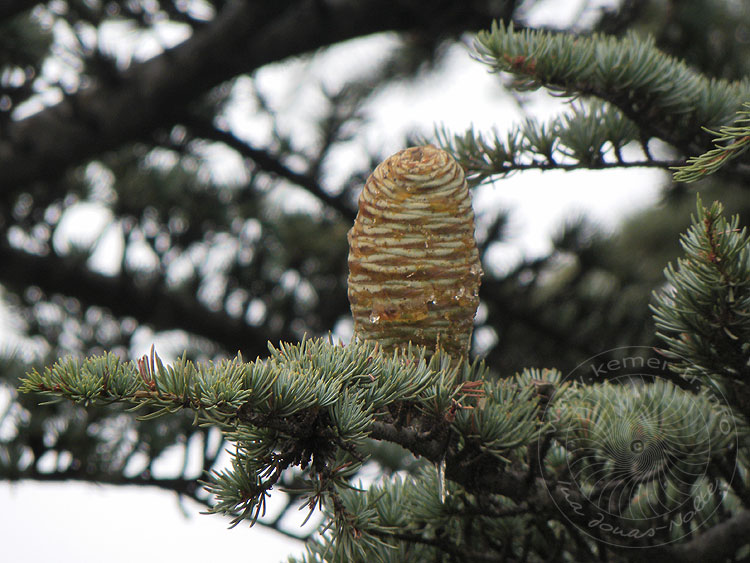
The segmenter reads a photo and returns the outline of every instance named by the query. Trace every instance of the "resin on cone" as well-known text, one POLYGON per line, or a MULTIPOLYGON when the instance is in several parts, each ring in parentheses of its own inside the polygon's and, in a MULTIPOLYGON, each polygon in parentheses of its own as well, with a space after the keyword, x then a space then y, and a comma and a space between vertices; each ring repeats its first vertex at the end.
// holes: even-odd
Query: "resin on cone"
POLYGON ((482 272, 474 235, 474 214, 463 170, 448 153, 431 145, 405 149, 388 158, 377 167, 368 179, 359 200, 359 210, 353 227, 348 234, 349 248, 348 293, 353 316, 355 337, 378 342, 388 351, 411 343, 434 349, 438 347, 455 356, 468 355, 474 318, 479 301, 478 293, 482 272))

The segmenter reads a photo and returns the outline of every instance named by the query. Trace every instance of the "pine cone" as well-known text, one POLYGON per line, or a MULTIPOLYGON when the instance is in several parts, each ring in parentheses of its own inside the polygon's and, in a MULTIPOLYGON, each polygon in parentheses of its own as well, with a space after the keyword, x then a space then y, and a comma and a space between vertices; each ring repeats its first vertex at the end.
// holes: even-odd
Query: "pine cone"
POLYGON ((478 292, 482 272, 474 235, 474 216, 463 170, 447 152, 430 145, 402 150, 381 163, 368 179, 359 200, 359 211, 353 227, 348 235, 349 247, 348 293, 354 320, 354 333, 358 339, 378 341, 386 351, 405 346, 410 342, 433 349, 437 346, 455 356, 467 355, 470 344, 474 318, 479 301, 478 292))

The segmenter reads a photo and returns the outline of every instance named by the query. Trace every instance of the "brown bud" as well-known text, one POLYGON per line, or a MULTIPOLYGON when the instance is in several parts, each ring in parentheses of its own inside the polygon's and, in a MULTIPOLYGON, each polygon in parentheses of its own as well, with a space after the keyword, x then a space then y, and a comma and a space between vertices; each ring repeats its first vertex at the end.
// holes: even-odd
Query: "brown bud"
POLYGON ((470 346, 473 321, 479 301, 478 292, 482 272, 474 236, 474 216, 463 170, 447 152, 430 145, 402 150, 381 163, 368 179, 359 200, 359 211, 353 227, 349 233, 349 266, 348 293, 354 320, 354 330, 356 338, 377 341, 388 351, 410 342, 433 349, 438 346, 454 356, 466 355, 470 346))

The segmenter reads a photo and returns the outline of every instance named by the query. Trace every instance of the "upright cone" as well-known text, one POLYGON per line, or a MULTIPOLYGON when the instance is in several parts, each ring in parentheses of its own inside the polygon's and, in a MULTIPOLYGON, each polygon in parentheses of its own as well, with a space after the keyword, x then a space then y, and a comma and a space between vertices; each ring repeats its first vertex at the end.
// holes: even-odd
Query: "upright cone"
POLYGON ((354 334, 358 339, 378 341, 386 351, 405 346, 410 342, 433 349, 437 346, 454 356, 465 356, 469 350, 474 318, 479 301, 478 293, 482 272, 474 235, 474 216, 463 170, 447 152, 430 145, 405 149, 388 158, 376 168, 367 181, 359 200, 359 210, 353 227, 348 234, 349 248, 348 293, 354 320, 354 334))

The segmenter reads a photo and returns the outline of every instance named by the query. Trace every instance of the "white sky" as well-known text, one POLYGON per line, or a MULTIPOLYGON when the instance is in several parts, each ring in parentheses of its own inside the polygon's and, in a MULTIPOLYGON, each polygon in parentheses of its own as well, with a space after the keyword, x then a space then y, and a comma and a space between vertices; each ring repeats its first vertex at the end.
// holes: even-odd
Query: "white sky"
MULTIPOLYGON (((184 506, 191 516, 185 517, 172 494, 148 489, 103 487, 94 485, 21 483, 13 486, 0 481, 0 528, 2 532, 4 561, 77 563, 179 560, 184 563, 226 560, 264 562, 281 560, 300 546, 277 534, 258 528, 249 531, 244 525, 229 531, 225 518, 199 515, 200 507, 189 503, 184 506)), ((377 149, 390 153, 398 151, 404 133, 416 129, 430 135, 436 123, 461 133, 473 123, 478 130, 507 129, 520 118, 516 105, 499 89, 496 77, 470 58, 467 48, 455 47, 446 58, 444 72, 411 85, 395 85, 379 93, 367 109, 370 123, 358 133, 357 142, 342 148, 327 165, 326 183, 334 187, 349 171, 360 166, 369 150, 377 149)), ((525 173, 476 190, 473 199, 478 215, 499 207, 512 209, 510 239, 497 250, 497 263, 543 252, 549 248, 549 236, 565 218, 582 213, 608 229, 614 229, 624 217, 654 203, 663 172, 638 169, 601 172, 525 173)), ((372 56, 372 48, 388 48, 394 39, 387 34, 353 41, 334 48, 313 63, 296 61, 267 67, 257 73, 260 90, 280 104, 291 103, 295 109, 284 116, 280 125, 295 131, 295 140, 303 147, 313 142, 310 120, 320 109, 314 102, 321 89, 315 80, 300 85, 296 78, 302 74, 322 81, 330 88, 335 88, 341 77, 362 71, 362 60, 372 56), (342 71, 331 75, 330 68, 342 71)), ((98 257, 94 261, 96 268, 107 272, 120 257, 125 244, 107 230, 108 212, 101 204, 85 203, 66 213, 54 238, 56 247, 63 249, 75 244, 86 246, 99 241, 98 257)), ((245 84, 241 80, 235 92, 236 103, 226 113, 233 132, 261 146, 268 137, 268 123, 262 118, 254 120, 245 84)), ((555 19, 575 16, 581 3, 577 0, 546 2, 538 18, 553 10, 555 19)), ((560 101, 541 95, 530 98, 529 107, 542 118, 560 110, 560 101)), ((133 350, 133 355, 143 354, 151 344, 142 339, 143 350, 133 350)), ((216 168, 227 174, 227 160, 216 168)))
POLYGON ((260 562, 281 561, 288 555, 303 552, 300 547, 281 535, 260 527, 250 530, 244 525, 228 531, 226 520, 219 517, 199 514, 203 507, 191 501, 186 501, 181 510, 175 495, 168 492, 131 487, 120 488, 78 483, 23 483, 11 486, 0 482, 0 528, 2 532, 2 559, 8 562, 109 563, 160 562, 202 563, 218 561, 247 561, 260 562))

